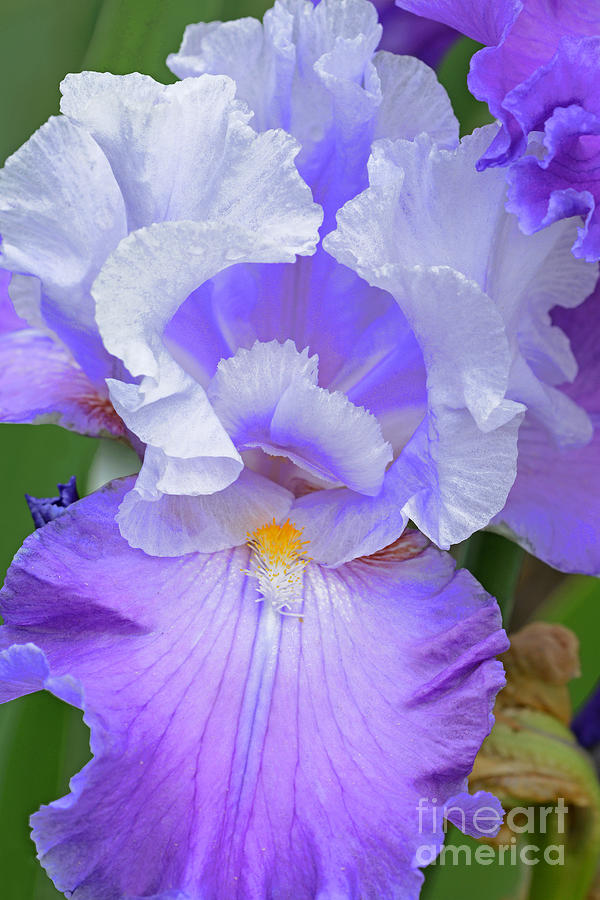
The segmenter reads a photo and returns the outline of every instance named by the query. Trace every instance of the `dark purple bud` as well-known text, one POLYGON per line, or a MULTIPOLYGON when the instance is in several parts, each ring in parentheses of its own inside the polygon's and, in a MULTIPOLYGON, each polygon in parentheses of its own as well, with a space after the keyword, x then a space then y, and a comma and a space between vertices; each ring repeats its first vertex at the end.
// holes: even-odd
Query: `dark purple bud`
POLYGON ((25 493, 25 498, 31 513, 34 523, 36 529, 41 527, 63 514, 68 507, 79 499, 76 483, 76 476, 72 476, 66 484, 57 484, 58 496, 50 498, 35 498, 25 493))

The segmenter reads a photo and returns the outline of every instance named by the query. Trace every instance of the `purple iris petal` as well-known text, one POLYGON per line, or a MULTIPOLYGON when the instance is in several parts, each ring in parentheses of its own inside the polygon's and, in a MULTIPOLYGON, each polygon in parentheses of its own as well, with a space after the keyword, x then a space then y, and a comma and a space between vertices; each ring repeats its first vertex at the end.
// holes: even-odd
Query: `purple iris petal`
MULTIPOLYGON (((489 104, 491 112, 503 122, 503 130, 493 143, 494 153, 483 157, 486 164, 503 164, 511 160, 524 149, 524 140, 527 132, 522 130, 520 119, 521 109, 512 91, 516 88, 522 90, 527 80, 552 59, 562 37, 571 35, 577 38, 583 38, 597 33, 600 17, 596 4, 590 4, 584 0, 574 0, 568 3, 555 3, 550 0, 502 0, 496 4, 484 0, 397 0, 397 5, 414 13, 445 23, 487 46, 474 57, 468 83, 475 96, 489 104)), ((577 80, 577 69, 572 69, 569 76, 577 80)), ((567 82, 562 87, 567 92, 569 87, 567 82)), ((551 103, 551 108, 561 103, 551 103)))
POLYGON ((68 507, 79 499, 76 483, 76 476, 72 476, 66 484, 57 484, 58 496, 50 498, 35 498, 25 493, 25 498, 31 513, 36 529, 41 527, 63 514, 68 507))
POLYGON ((56 341, 36 315, 35 307, 39 300, 39 286, 36 279, 12 274, 0 268, 0 421, 9 423, 22 422, 52 422, 83 434, 122 436, 125 430, 109 399, 105 385, 93 385, 65 346, 56 341), (32 313, 36 328, 30 328, 25 316, 32 313), (17 315, 16 304, 22 315, 17 315))
POLYGON ((460 35, 456 30, 426 18, 398 9, 393 0, 373 0, 379 11, 383 32, 380 49, 417 57, 430 66, 436 67, 460 35))
POLYGON ((0 421, 7 422, 54 423, 83 434, 121 436, 125 433, 125 428, 108 397, 107 390, 93 384, 63 346, 49 336, 34 329, 26 327, 0 335, 0 421))
POLYGON ((598 476, 600 461, 600 288, 582 304, 574 309, 554 309, 553 320, 568 337, 579 368, 578 373, 572 383, 562 383, 560 392, 587 411, 593 426, 593 437, 589 443, 578 447, 560 447, 553 441, 547 430, 528 412, 519 434, 519 455, 517 477, 504 509, 494 519, 495 525, 521 542, 529 551, 560 570, 600 575, 600 524, 598 514, 600 502, 600 480, 598 476))
POLYGON ((476 838, 487 837, 496 833, 503 821, 504 811, 498 799, 487 792, 479 791, 472 795, 465 792, 454 797, 445 809, 445 816, 464 833, 476 838))
POLYGON ((595 750, 600 744, 600 685, 598 685, 590 697, 575 717, 572 724, 572 728, 580 744, 588 750, 595 750))
POLYGON ((520 115, 531 129, 544 128, 543 144, 533 141, 533 147, 541 150, 517 160, 511 168, 508 209, 516 213, 525 232, 532 233, 558 219, 581 214, 585 219, 573 248, 574 255, 590 261, 600 258, 600 218, 595 206, 600 198, 600 105, 595 92, 589 92, 589 85, 599 78, 600 38, 590 38, 580 41, 564 38, 560 43, 552 62, 543 68, 523 86, 519 102, 520 115), (552 104, 556 107, 551 115, 547 113, 552 104))
POLYGON ((6 333, 27 327, 27 323, 17 314, 15 310, 9 294, 8 289, 11 279, 11 272, 0 268, 0 336, 6 333))
POLYGON ((263 898, 267 896, 377 898, 389 895, 417 898, 423 875, 412 864, 422 842, 440 847, 443 808, 462 792, 479 746, 491 727, 493 702, 504 676, 495 656, 507 646, 497 606, 465 571, 456 573, 451 559, 411 533, 389 550, 331 571, 309 562, 302 580, 303 619, 279 615, 267 601, 258 602, 257 581, 244 573, 249 563, 248 547, 164 561, 131 549, 119 535, 113 516, 131 482, 125 480, 77 503, 65 515, 30 537, 12 565, 3 593, 0 669, 2 699, 45 687, 84 709, 95 759, 72 781, 72 794, 37 812, 32 825, 41 860, 59 889, 96 897, 263 898), (420 834, 417 809, 421 799, 440 808, 433 832, 420 834))
POLYGON ((396 5, 413 13, 445 24, 481 43, 491 45, 498 43, 507 29, 513 22, 523 5, 522 0, 501 0, 495 3, 490 3, 485 0, 396 0, 396 5))

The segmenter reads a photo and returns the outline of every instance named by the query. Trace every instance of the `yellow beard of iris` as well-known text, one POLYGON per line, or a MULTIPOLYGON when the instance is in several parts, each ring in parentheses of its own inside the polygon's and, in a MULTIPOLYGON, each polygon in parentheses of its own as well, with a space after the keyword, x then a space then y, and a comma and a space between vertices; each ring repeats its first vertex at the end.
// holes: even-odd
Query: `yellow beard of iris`
POLYGON ((252 534, 248 534, 248 543, 252 552, 250 567, 246 572, 257 579, 260 595, 256 601, 264 600, 269 603, 276 612, 300 618, 302 613, 292 611, 292 604, 303 603, 302 591, 303 573, 309 560, 304 554, 304 549, 310 542, 301 540, 303 532, 288 520, 280 526, 274 521, 256 529, 252 534))

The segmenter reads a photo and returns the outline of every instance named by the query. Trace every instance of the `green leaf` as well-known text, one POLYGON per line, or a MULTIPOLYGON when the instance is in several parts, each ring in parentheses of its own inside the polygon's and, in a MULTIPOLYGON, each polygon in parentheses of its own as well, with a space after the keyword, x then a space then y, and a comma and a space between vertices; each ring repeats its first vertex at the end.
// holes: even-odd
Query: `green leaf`
POLYGON ((452 850, 445 852, 441 858, 425 870, 425 883, 420 900, 450 900, 456 898, 463 900, 517 900, 524 875, 523 868, 517 859, 515 865, 510 864, 510 855, 506 856, 502 864, 498 853, 490 864, 481 864, 476 861, 475 854, 482 845, 477 841, 464 835, 457 829, 450 827, 445 845, 450 848, 457 848, 454 854, 452 850))
POLYGON ((466 37, 458 40, 445 56, 438 70, 438 78, 448 92, 456 115, 461 125, 461 135, 468 134, 475 128, 494 121, 486 104, 477 100, 470 94, 467 84, 467 76, 472 55, 483 46, 466 37))
POLYGON ((3 0, 0 63, 0 81, 2 88, 0 99, 0 162, 15 150, 52 114, 58 110, 60 81, 70 71, 79 71, 94 28, 102 0, 3 0))
POLYGON ((272 3, 246 0, 168 0, 105 0, 102 7, 84 62, 84 68, 121 74, 137 71, 150 75, 162 82, 168 83, 176 80, 165 64, 166 56, 179 48, 185 27, 189 24, 201 21, 236 18, 251 15, 260 17, 272 3))
POLYGON ((509 627, 513 608, 515 592, 525 554, 522 548, 500 535, 489 532, 477 532, 464 545, 460 545, 460 552, 456 554, 458 564, 468 569, 487 591, 497 599, 502 612, 505 629, 509 627))
POLYGON ((3 776, 0 782, 0 808, 2 812, 0 831, 0 881, 2 888, 2 897, 23 900, 58 900, 64 896, 56 891, 35 858, 35 847, 29 836, 28 817, 42 805, 67 794, 69 777, 80 769, 89 758, 89 742, 88 731, 81 721, 81 713, 44 692, 31 695, 0 706, 0 771, 3 776))

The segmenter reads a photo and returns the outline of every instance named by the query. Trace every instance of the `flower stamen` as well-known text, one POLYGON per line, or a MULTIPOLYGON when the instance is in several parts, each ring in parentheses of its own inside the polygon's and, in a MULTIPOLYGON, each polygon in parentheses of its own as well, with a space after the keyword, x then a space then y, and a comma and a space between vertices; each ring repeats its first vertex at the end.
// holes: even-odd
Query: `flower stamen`
POLYGON ((258 580, 259 595, 257 601, 265 600, 280 614, 301 618, 303 613, 292 611, 292 604, 303 603, 301 590, 304 570, 309 560, 303 551, 310 541, 301 541, 303 531, 287 520, 281 526, 273 519, 272 523, 263 525, 247 536, 252 553, 249 569, 243 571, 258 580))

